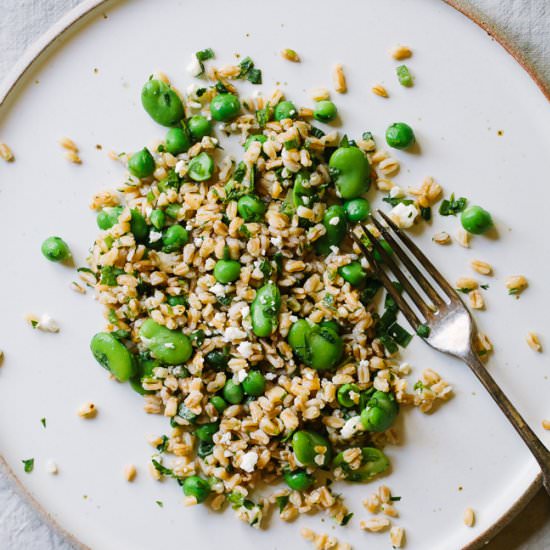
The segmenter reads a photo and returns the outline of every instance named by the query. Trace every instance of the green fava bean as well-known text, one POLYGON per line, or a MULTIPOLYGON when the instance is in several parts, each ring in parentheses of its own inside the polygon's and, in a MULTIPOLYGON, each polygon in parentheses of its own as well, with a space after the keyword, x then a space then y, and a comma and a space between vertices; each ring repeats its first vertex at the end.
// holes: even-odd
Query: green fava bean
POLYGON ((191 179, 198 182, 206 181, 212 177, 214 170, 214 162, 211 156, 206 152, 202 152, 190 161, 188 169, 188 174, 191 179))
POLYGON ((333 152, 329 160, 329 167, 333 173, 333 177, 338 195, 345 199, 351 199, 359 197, 368 191, 370 184, 370 167, 368 159, 365 155, 359 148, 352 146, 340 147, 333 152))
POLYGON ((230 357, 228 350, 224 348, 225 349, 215 349, 211 351, 206 354, 205 359, 207 365, 217 370, 223 370, 227 368, 230 357))
POLYGON ((407 149, 415 143, 415 136, 413 130, 408 124, 402 122, 398 122, 389 126, 386 132, 386 140, 389 146, 398 149, 407 149))
POLYGON ((250 307, 251 321, 254 334, 259 337, 269 337, 278 325, 278 318, 281 306, 281 298, 279 289, 276 284, 270 281, 258 290, 254 299, 250 307))
POLYGON ((267 137, 265 135, 261 134, 256 134, 248 137, 244 144, 244 148, 246 152, 250 146, 251 142, 259 142, 262 144, 266 142, 267 141, 267 137))
POLYGON ((294 433, 292 440, 292 445, 295 457, 300 464, 306 466, 321 467, 325 467, 330 463, 332 456, 332 449, 330 443, 326 438, 315 432, 307 430, 301 430, 294 433), (320 465, 315 461, 315 457, 321 454, 314 448, 323 446, 326 450, 323 455, 323 460, 320 465))
POLYGON ((97 215, 97 219, 96 219, 98 227, 103 230, 107 230, 114 226, 118 221, 118 219, 123 210, 123 207, 118 206, 116 207, 106 207, 101 210, 97 215))
POLYGON ((214 407, 218 413, 218 414, 222 414, 224 410, 228 407, 228 403, 220 396, 213 396, 210 400, 210 402, 214 407))
POLYGON ((197 141, 201 140, 204 137, 210 135, 212 128, 211 122, 207 118, 202 115, 196 115, 187 120, 187 125, 188 129, 193 139, 197 141))
POLYGON ((242 383, 242 386, 245 393, 250 396, 257 397, 263 394, 265 390, 266 382, 264 375, 258 371, 250 371, 249 373, 242 383))
POLYGON ((135 391, 141 395, 144 395, 154 393, 154 391, 145 390, 143 387, 143 381, 153 377, 153 372, 155 368, 163 366, 160 362, 152 359, 139 359, 134 361, 136 367, 136 371, 129 380, 131 386, 135 391))
POLYGON ((200 425, 195 431, 195 434, 200 441, 208 442, 212 442, 214 434, 219 430, 219 425, 217 422, 215 422, 200 425))
POLYGON ((193 348, 190 339, 178 330, 171 330, 157 323, 151 319, 147 319, 140 328, 139 334, 142 341, 145 346, 151 353, 158 360, 169 365, 178 365, 186 362, 191 356, 193 352, 193 348))
POLYGON ((254 195, 245 195, 240 197, 237 204, 237 210, 241 218, 246 222, 255 222, 260 221, 266 210, 266 205, 262 202, 260 198, 254 195))
POLYGON ((181 205, 176 203, 171 203, 166 207, 164 213, 165 211, 166 217, 167 216, 175 220, 177 220, 180 212, 181 210, 181 205))
POLYGON ((210 111, 213 119, 217 121, 224 122, 232 120, 239 114, 241 107, 239 99, 234 94, 228 93, 224 93, 218 95, 213 98, 210 104, 210 111))
POLYGON ((183 226, 176 224, 167 228, 164 232, 162 237, 163 247, 163 251, 169 253, 178 251, 188 242, 189 238, 188 232, 183 226))
POLYGON ((100 365, 113 374, 117 380, 123 382, 129 380, 137 371, 132 354, 129 351, 112 333, 104 332, 100 332, 93 336, 90 344, 90 348, 94 357, 100 365))
POLYGON ((373 447, 365 447, 361 449, 361 466, 357 469, 351 469, 350 465, 344 460, 344 452, 339 453, 334 459, 333 466, 341 468, 344 473, 346 480, 354 482, 363 482, 369 480, 388 469, 390 464, 389 460, 383 452, 373 447))
POLYGON ((319 254, 326 255, 330 253, 332 246, 339 246, 346 234, 347 224, 344 208, 339 205, 333 205, 326 210, 323 218, 323 222, 326 232, 321 238, 316 241, 316 249, 319 254))
POLYGON ((165 224, 166 218, 165 214, 162 210, 158 209, 156 209, 152 211, 150 215, 150 219, 151 223, 155 229, 159 230, 163 229, 165 224))
POLYGON ((188 133, 182 128, 176 127, 174 128, 170 128, 167 133, 165 139, 165 145, 166 151, 174 155, 186 152, 189 148, 191 144, 190 138, 188 133))
POLYGON ((340 360, 343 354, 343 342, 339 334, 332 329, 327 327, 315 327, 307 338, 307 342, 309 349, 309 361, 308 365, 317 370, 329 370, 335 367, 340 360))
POLYGON ((493 221, 490 213, 479 206, 473 205, 464 210, 461 214, 461 223, 464 229, 470 233, 475 234, 481 234, 485 232, 493 226, 493 221))
POLYGON ((285 481, 290 488, 297 491, 304 491, 311 487, 315 481, 313 476, 309 474, 303 470, 297 470, 293 471, 285 471, 283 475, 285 481))
POLYGON ((186 496, 190 497, 194 497, 198 503, 202 503, 207 499, 209 495, 211 490, 208 481, 198 476, 194 475, 185 479, 183 483, 183 491, 186 496))
POLYGON ((334 320, 326 320, 319 323, 319 327, 324 327, 332 329, 332 330, 338 334, 340 334, 341 330, 341 326, 334 320))
POLYGON ((41 246, 41 251, 45 258, 53 262, 61 262, 67 260, 72 256, 68 245, 61 237, 53 236, 46 239, 41 246))
POLYGON ((333 120, 337 117, 337 110, 336 106, 332 101, 328 100, 321 100, 316 103, 314 110, 313 115, 315 119, 321 122, 329 122, 333 120))
POLYGON ((308 365, 309 359, 309 353, 308 338, 311 333, 313 327, 306 319, 301 319, 292 324, 288 334, 287 340, 292 349, 299 359, 308 365))
POLYGON ((142 104, 146 112, 158 123, 166 127, 174 126, 182 120, 185 116, 183 104, 181 100, 174 90, 171 89, 169 85, 159 80, 151 79, 144 86, 141 93, 141 98, 142 104))
POLYGON ((143 215, 136 209, 131 209, 131 216, 130 227, 135 239, 139 243, 143 243, 147 242, 149 234, 149 227, 143 215))
POLYGON ((238 404, 242 402, 244 398, 244 393, 242 388, 240 384, 236 384, 230 379, 225 383, 223 390, 223 397, 228 403, 233 404, 238 404))
POLYGON ((367 278, 367 274, 361 265, 359 261, 353 261, 346 265, 338 268, 338 273, 344 280, 348 282, 353 286, 359 286, 364 283, 367 278))
POLYGON ((355 401, 351 398, 350 393, 353 392, 359 395, 360 391, 359 387, 355 384, 344 384, 338 389, 337 394, 337 400, 343 407, 350 408, 356 405, 355 401))
POLYGON ((217 261, 214 268, 214 276, 219 283, 226 284, 236 281, 240 277, 241 265, 238 261, 234 260, 222 260, 217 261))
POLYGON ((373 432, 381 432, 386 430, 391 427, 397 416, 399 408, 397 403, 393 394, 380 391, 376 391, 369 398, 364 409, 361 413, 361 423, 365 430, 373 432))
POLYGON ((344 202, 344 208, 347 219, 351 222, 356 222, 365 221, 369 217, 371 209, 370 204, 368 200, 363 198, 357 198, 344 202))
POLYGON ((155 170, 155 160, 147 148, 143 148, 142 150, 135 153, 131 156, 128 162, 128 168, 131 174, 138 178, 145 178, 152 175, 155 170))
POLYGON ((274 113, 274 120, 279 121, 286 119, 296 119, 298 115, 298 111, 292 102, 288 101, 282 101, 275 106, 274 113))

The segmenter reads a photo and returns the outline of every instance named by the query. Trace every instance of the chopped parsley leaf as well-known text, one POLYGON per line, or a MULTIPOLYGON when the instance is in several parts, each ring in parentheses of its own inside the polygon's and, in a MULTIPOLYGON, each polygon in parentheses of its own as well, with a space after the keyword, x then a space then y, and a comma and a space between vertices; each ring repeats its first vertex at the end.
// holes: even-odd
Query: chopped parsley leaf
POLYGON ((34 467, 34 458, 29 458, 31 459, 22 460, 22 462, 24 465, 24 469, 25 473, 30 473, 33 471, 34 467))
POLYGON ((456 215, 464 210, 467 204, 467 200, 464 196, 456 200, 453 192, 449 200, 443 200, 439 209, 439 213, 443 216, 456 215))

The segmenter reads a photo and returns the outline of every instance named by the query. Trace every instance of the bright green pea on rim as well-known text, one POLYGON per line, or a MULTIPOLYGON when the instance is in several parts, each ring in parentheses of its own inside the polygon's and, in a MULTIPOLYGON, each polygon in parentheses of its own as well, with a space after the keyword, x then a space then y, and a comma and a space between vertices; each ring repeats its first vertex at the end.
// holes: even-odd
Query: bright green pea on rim
POLYGON ((41 246, 41 251, 44 257, 50 261, 55 262, 61 262, 70 259, 72 255, 71 254, 70 249, 66 242, 61 237, 53 236, 44 240, 41 246))

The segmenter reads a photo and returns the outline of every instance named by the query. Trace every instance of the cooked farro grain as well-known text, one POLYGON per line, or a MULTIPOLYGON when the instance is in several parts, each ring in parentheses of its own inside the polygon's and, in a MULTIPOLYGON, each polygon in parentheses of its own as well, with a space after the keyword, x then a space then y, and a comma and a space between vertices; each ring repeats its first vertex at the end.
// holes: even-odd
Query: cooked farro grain
POLYGON ((367 531, 374 532, 380 532, 385 530, 391 526, 391 522, 388 518, 377 516, 379 517, 374 517, 367 520, 360 521, 360 528, 367 531))
POLYGON ((15 159, 14 155, 11 149, 6 143, 0 142, 0 158, 1 158, 7 162, 13 162, 15 159))
POLYGON ((384 98, 388 98, 389 96, 387 89, 381 84, 376 84, 372 86, 371 91, 376 95, 384 98))
POLYGON ((129 464, 124 467, 124 475, 125 479, 129 482, 132 482, 135 478, 137 474, 137 471, 135 465, 131 464, 129 464))
POLYGON ((529 346, 533 350, 538 352, 542 352, 542 345, 539 338, 537 334, 533 332, 529 332, 527 336, 526 340, 529 346))
POLYGON ((542 421, 542 425, 543 429, 548 430, 550 430, 550 420, 545 419, 542 421))
POLYGON ((77 410, 79 416, 85 418, 92 418, 96 416, 97 412, 97 408, 93 402, 85 402, 79 407, 78 412, 77 410))
POLYGON ((464 512, 463 519, 464 524, 469 527, 473 527, 473 526, 475 522, 475 516, 474 512, 472 508, 468 507, 464 512))
POLYGON ((51 459, 46 462, 46 472, 52 475, 54 475, 58 474, 58 467, 56 463, 52 460, 51 459))
POLYGON ((287 48, 282 50, 281 54, 283 58, 289 61, 295 62, 299 62, 300 58, 298 54, 295 50, 287 48))
POLYGON ((471 308, 479 310, 484 309, 485 309, 485 301, 480 291, 478 290, 474 290, 468 293, 470 294, 468 295, 471 308))
POLYGON ((470 248, 471 239, 472 237, 470 233, 461 228, 459 228, 456 238, 458 243, 463 247, 466 248, 470 248))
POLYGON ((390 529, 390 539, 391 543, 394 548, 402 548, 405 543, 405 532, 403 528, 395 526, 390 529))
POLYGON ((341 93, 345 93, 347 90, 347 86, 346 79, 344 73, 343 67, 341 64, 337 64, 334 68, 333 73, 333 78, 334 88, 336 92, 341 93))
POLYGON ((458 289, 465 291, 470 291, 478 288, 478 283, 475 279, 468 277, 462 277, 456 280, 455 287, 458 289))
POLYGON ((70 285, 71 289, 76 292, 81 294, 85 294, 86 292, 85 288, 81 286, 78 282, 73 281, 70 285))
POLYGON ((77 153, 78 153, 79 150, 75 142, 71 139, 67 137, 65 137, 59 140, 59 144, 65 149, 72 152, 77 153))
POLYGON ((493 270, 492 266, 488 263, 480 260, 472 260, 471 263, 471 267, 477 272, 483 275, 492 275, 493 271, 493 270))
POLYGON ((450 236, 447 232, 439 232, 432 237, 433 242, 434 242, 440 245, 445 245, 449 244, 453 241, 452 240, 450 236))
POLYGON ((408 46, 402 45, 396 45, 390 52, 393 59, 398 60, 403 60, 411 57, 412 55, 412 51, 408 46))
POLYGON ((519 295, 528 286, 528 282, 526 278, 522 275, 515 275, 507 277, 505 281, 505 285, 510 295, 519 295))

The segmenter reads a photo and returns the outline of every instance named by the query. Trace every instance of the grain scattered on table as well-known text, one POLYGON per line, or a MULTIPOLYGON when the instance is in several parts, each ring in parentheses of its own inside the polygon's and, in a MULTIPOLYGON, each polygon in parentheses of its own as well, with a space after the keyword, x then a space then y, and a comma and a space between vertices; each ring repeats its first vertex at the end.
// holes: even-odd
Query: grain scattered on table
POLYGON ((470 248, 471 239, 472 237, 470 233, 461 228, 459 228, 457 232, 456 238, 459 245, 465 248, 470 248))
POLYGON ((365 520, 361 520, 359 525, 361 529, 366 531, 373 532, 379 532, 384 531, 391 526, 391 521, 387 518, 378 516, 365 520))
POLYGON ((464 512, 463 516, 463 520, 464 524, 468 527, 473 527, 473 526, 475 522, 475 514, 472 508, 468 507, 464 512))
POLYGON ((470 305, 473 309, 480 310, 485 309, 485 301, 480 291, 476 289, 469 292, 469 299, 470 305))
POLYGON ((338 64, 334 67, 333 74, 333 78, 334 88, 336 92, 341 93, 345 93, 347 90, 347 84, 342 64, 338 64))
POLYGON ((488 276, 493 274, 493 269, 491 264, 481 260, 473 259, 470 264, 474 271, 480 274, 488 276))
POLYGON ((283 58, 289 61, 294 62, 300 62, 300 58, 298 54, 295 50, 288 48, 286 48, 282 50, 281 54, 283 58))
POLYGON ((542 352, 542 345, 540 341, 539 337, 537 334, 533 332, 529 332, 526 338, 526 340, 530 348, 537 352, 542 352))
POLYGON ((2 142, 0 142, 0 156, 4 161, 9 162, 13 162, 15 159, 14 155, 11 149, 6 143, 2 142))
POLYGON ((330 93, 328 89, 324 87, 317 87, 319 88, 315 88, 310 91, 310 97, 315 101, 328 100, 330 97, 330 93))
POLYGON ((392 58, 396 60, 402 60, 410 58, 412 56, 412 52, 411 48, 405 45, 397 45, 391 49, 390 53, 392 58))
POLYGON ((82 404, 79 408, 77 412, 80 417, 88 419, 93 418, 97 415, 97 407, 93 402, 89 401, 82 404))
POLYGON ((521 275, 513 275, 506 278, 505 283, 506 289, 507 287, 509 295, 515 295, 517 296, 523 292, 528 286, 528 282, 525 276, 521 275))
POLYGON ((542 420, 542 425, 543 429, 548 430, 550 430, 550 420, 546 419, 542 420))
POLYGON ((137 470, 134 464, 127 464, 124 468, 124 476, 126 480, 126 481, 131 482, 135 479, 137 474, 137 470))
POLYGON ((443 231, 443 232, 436 233, 432 238, 432 241, 437 244, 442 245, 447 245, 451 243, 452 241, 451 237, 448 233, 443 231))
POLYGON ((46 462, 45 470, 46 468, 46 472, 52 475, 56 475, 58 472, 58 467, 55 461, 54 461, 50 459, 46 462))
POLYGON ((456 288, 464 292, 471 291, 478 288, 478 283, 475 279, 468 277, 460 277, 455 284, 455 288, 456 288))
POLYGON ((394 548, 402 548, 405 543, 405 530, 401 527, 395 526, 390 529, 390 539, 391 543, 394 548))
POLYGON ((372 86, 371 91, 376 95, 380 97, 387 98, 389 97, 389 94, 386 88, 381 84, 376 84, 372 86))

